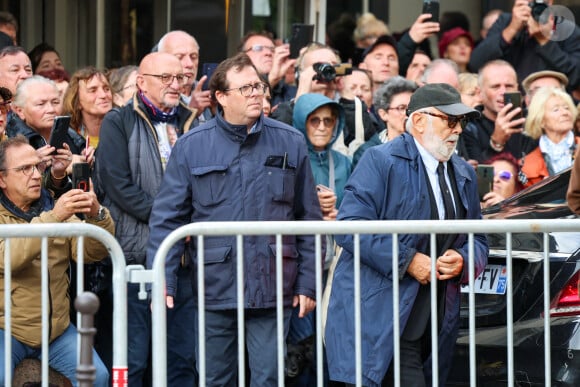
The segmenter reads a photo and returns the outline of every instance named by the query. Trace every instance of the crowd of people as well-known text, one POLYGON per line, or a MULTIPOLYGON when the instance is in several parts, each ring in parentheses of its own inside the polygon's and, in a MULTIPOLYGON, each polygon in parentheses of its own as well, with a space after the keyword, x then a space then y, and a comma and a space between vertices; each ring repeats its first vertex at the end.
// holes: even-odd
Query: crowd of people
MULTIPOLYGON (((16 22, 0 12, 0 107, 0 219, 4 224, 89 221, 115 235, 127 262, 151 268, 157 248, 170 232, 187 223, 208 221, 482 219, 481 210, 497 204, 529 186, 573 166, 568 196, 572 210, 580 214, 580 180, 578 102, 580 95, 580 29, 574 24, 567 35, 554 40, 554 15, 536 19, 527 0, 516 0, 510 13, 494 10, 484 16, 480 40, 473 39, 465 15, 451 11, 436 22, 424 13, 402 34, 391 34, 387 25, 372 14, 363 14, 355 24, 342 17, 329 27, 328 42, 310 42, 296 58, 290 58, 290 47, 266 32, 249 32, 242 38, 237 53, 219 63, 210 79, 197 75, 202 50, 194 37, 185 31, 168 31, 139 63, 105 71, 90 66, 67 72, 56 49, 44 41, 29 52, 18 46, 16 22), (87 163, 92 171, 92 185, 88 193, 72 185, 72 170, 75 163, 87 163), (476 181, 477 165, 492 165, 495 174, 490 192, 479 197, 476 181), (71 117, 64 144, 50 144, 55 116, 71 117), (520 92, 523 103, 515 104, 505 97, 520 92), (429 39, 437 39, 438 55, 431 55, 429 39)), ((439 338, 440 384, 445 384, 458 327, 460 284, 468 282, 467 235, 439 235, 436 242, 438 315, 430 316, 431 247, 428 235, 401 234, 396 241, 390 235, 367 235, 360 239, 364 386, 390 385, 393 380, 393 346, 392 279, 396 274, 401 284, 401 384, 430 385, 430 319, 435 317, 442 328, 439 338), (392 272, 392 244, 399 243, 399 272, 392 272)), ((206 384, 214 387, 237 384, 237 244, 234 237, 215 237, 204 240, 206 384)), ((276 293, 274 236, 244 238, 244 320, 249 382, 253 386, 277 386, 276 293)), ((196 386, 198 381, 198 240, 190 238, 175 245, 166 258, 167 349, 167 381, 170 386, 196 386)), ((355 385, 353 290, 353 236, 326 236, 323 281, 332 291, 325 312, 324 385, 355 385)), ((32 238, 12 244, 12 368, 27 357, 40 357, 40 242, 32 238)), ((323 333, 316 332, 315 243, 314 236, 283 236, 284 331, 291 345, 323 333)), ((67 264, 76 258, 75 238, 53 238, 49 247, 51 306, 50 366, 76 384, 76 329, 71 322, 74 273, 67 264)), ((95 240, 84 245, 88 259, 85 282, 101 299, 95 344, 96 385, 107 386, 112 366, 112 321, 111 266, 106 250, 95 240)), ((138 298, 139 284, 128 284, 128 385, 149 387, 151 364, 151 312, 149 301, 138 298)), ((485 235, 475 234, 475 275, 486 267, 488 249, 485 235)), ((311 359, 297 377, 296 386, 316 386, 316 359, 311 359)), ((0 335, 0 362, 5 358, 3 329, 0 335)), ((0 368, 0 385, 4 380, 4 368, 0 368)), ((7 246, 0 240, 0 255, 7 246)))

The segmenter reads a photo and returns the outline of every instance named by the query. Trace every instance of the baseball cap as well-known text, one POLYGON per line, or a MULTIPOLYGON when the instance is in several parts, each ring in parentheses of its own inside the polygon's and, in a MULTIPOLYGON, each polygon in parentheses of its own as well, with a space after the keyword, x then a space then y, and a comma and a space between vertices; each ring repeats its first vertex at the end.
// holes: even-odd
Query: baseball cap
POLYGON ((392 36, 388 35, 382 35, 375 40, 375 42, 364 50, 361 57, 361 61, 363 61, 367 55, 380 45, 382 44, 386 44, 392 46, 397 54, 398 56, 397 43, 396 41, 392 36))
POLYGON ((450 116, 466 116, 469 118, 476 118, 480 116, 479 111, 471 108, 461 102, 461 97, 457 90, 445 83, 436 83, 432 84, 428 84, 416 90, 411 96, 407 111, 408 116, 415 111, 427 107, 433 107, 450 116))
POLYGON ((473 38, 469 32, 464 29, 460 27, 455 27, 443 33, 438 43, 439 53, 439 57, 443 58, 446 50, 449 44, 450 44, 459 37, 463 36, 467 37, 469 41, 472 49, 474 45, 473 38))
POLYGON ((548 70, 544 70, 542 71, 534 72, 529 75, 523 80, 522 85, 525 91, 528 92, 531 83, 540 78, 551 77, 559 80, 565 88, 568 85, 569 81, 568 77, 564 74, 560 72, 548 70))

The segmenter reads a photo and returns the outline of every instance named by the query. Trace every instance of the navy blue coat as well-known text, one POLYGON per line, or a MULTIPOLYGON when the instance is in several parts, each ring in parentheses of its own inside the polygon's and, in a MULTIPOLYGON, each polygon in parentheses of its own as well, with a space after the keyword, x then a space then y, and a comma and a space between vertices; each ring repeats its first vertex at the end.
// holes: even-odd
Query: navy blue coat
MULTIPOLYGON (((193 129, 178 140, 172 151, 159 192, 155 199, 150 219, 150 241, 148 247, 148 266, 151 267, 156 250, 167 235, 182 225, 195 222, 246 221, 323 220, 320 209, 304 136, 294 128, 261 115, 252 133, 247 134, 247 126, 229 125, 219 111, 213 119, 193 129), (283 168, 283 158, 287 154, 287 166, 283 168)), ((205 305, 208 310, 236 309, 236 271, 237 249, 235 236, 205 237, 205 305)), ((276 306, 275 236, 244 237, 244 287, 246 308, 272 308, 276 306)), ((290 307, 293 295, 305 295, 315 299, 315 236, 283 236, 284 304, 290 307)), ((167 295, 175 295, 176 275, 185 246, 181 243, 172 248, 166 260, 167 295)), ((192 279, 197 278, 197 238, 192 238, 188 251, 193 260, 192 279)), ((195 301, 198 287, 194 286, 195 301)))
MULTIPOLYGON (((368 149, 359 162, 347 184, 343 201, 338 214, 338 220, 411 220, 430 219, 430 202, 425 172, 420 155, 411 135, 405 133, 394 140, 368 149)), ((393 329, 392 238, 390 234, 384 235, 360 235, 361 279, 362 356, 363 386, 380 385, 393 357, 393 329)), ((337 243, 344 248, 335 271, 327 318, 325 339, 331 380, 355 383, 355 376, 353 239, 351 235, 336 236, 337 243)), ((467 235, 461 234, 451 248, 459 252, 464 258, 463 274, 456 280, 447 281, 445 314, 439 334, 439 354, 440 376, 444 381, 449 368, 458 329, 460 301, 460 283, 467 283, 468 264, 467 235)), ((398 276, 400 283, 400 310, 401 332, 405 329, 420 283, 405 271, 417 251, 426 251, 430 234, 399 234, 398 276)), ((466 209, 466 219, 481 219, 481 214, 474 169, 458 156, 454 154, 450 160, 454 169, 461 205, 466 209)), ((475 233, 475 274, 479 274, 486 266, 488 249, 485 235, 475 233)), ((431 367, 429 359, 425 367, 431 367)))

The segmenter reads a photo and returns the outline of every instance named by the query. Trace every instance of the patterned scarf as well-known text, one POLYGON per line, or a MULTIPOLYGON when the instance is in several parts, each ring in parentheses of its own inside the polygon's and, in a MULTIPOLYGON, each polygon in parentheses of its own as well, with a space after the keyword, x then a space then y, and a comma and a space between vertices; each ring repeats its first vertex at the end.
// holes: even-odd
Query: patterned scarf
POLYGON ((174 107, 170 112, 164 112, 159 109, 149 100, 145 96, 140 90, 138 93, 139 98, 143 101, 146 108, 146 111, 149 117, 152 121, 157 122, 169 123, 177 127, 178 117, 178 108, 174 107))

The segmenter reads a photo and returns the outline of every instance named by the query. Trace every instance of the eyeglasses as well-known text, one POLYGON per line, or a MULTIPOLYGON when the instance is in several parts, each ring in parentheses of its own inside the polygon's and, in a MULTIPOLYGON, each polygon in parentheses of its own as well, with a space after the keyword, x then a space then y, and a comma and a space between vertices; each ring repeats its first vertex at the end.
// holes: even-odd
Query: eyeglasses
POLYGON ((254 45, 249 48, 243 51, 246 52, 252 51, 255 52, 261 52, 265 50, 269 50, 272 54, 275 50, 275 47, 273 46, 258 45, 254 45))
POLYGON ((40 174, 44 173, 47 167, 47 163, 44 161, 38 162, 40 163, 26 165, 12 168, 8 168, 0 170, 1 171, 6 171, 13 170, 22 172, 25 176, 32 176, 32 173, 33 175, 35 169, 39 171, 40 174))
POLYGON ((308 124, 313 127, 318 128, 321 122, 323 123, 324 127, 329 128, 334 126, 336 122, 336 118, 332 117, 318 118, 320 117, 310 117, 308 120, 308 124))
POLYGON ((461 124, 462 129, 466 124, 466 120, 465 116, 459 116, 443 115, 426 111, 422 111, 418 113, 420 113, 427 114, 431 116, 437 117, 445 121, 447 121, 447 124, 450 129, 454 129, 457 125, 458 123, 462 123, 461 124))
POLYGON ((400 106, 393 107, 389 107, 385 110, 395 110, 399 113, 404 114, 407 109, 408 109, 408 105, 398 105, 400 106))
POLYGON ((151 76, 160 79, 163 84, 166 85, 170 85, 172 84, 174 79, 176 79, 179 84, 182 84, 186 82, 189 78, 189 76, 184 74, 169 74, 163 73, 165 74, 142 74, 140 75, 147 76, 151 76))
POLYGON ((241 86, 242 87, 224 89, 223 91, 226 92, 236 90, 238 90, 242 96, 247 97, 251 96, 254 89, 257 91, 258 95, 262 95, 266 92, 267 88, 266 84, 262 82, 260 82, 253 84, 249 84, 241 86))
POLYGON ((503 170, 496 173, 494 171, 494 176, 498 176, 500 180, 509 181, 513 176, 513 174, 512 173, 508 171, 503 170))
POLYGON ((7 114, 11 109, 11 100, 3 102, 0 103, 0 113, 5 114, 7 114))

